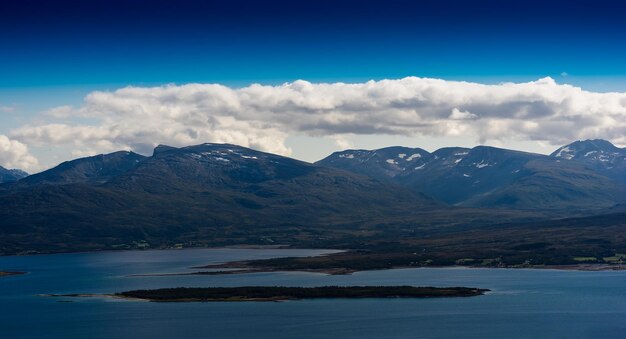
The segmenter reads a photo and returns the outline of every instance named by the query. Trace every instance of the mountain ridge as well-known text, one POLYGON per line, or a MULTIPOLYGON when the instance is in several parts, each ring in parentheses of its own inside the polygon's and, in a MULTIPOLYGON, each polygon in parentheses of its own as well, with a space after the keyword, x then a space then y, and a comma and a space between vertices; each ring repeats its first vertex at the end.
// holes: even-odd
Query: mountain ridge
MULTIPOLYGON (((402 218, 439 205, 431 199, 398 186, 386 184, 371 178, 345 171, 323 167, 276 155, 233 145, 217 144, 203 144, 179 148, 161 148, 151 157, 144 158, 131 168, 116 175, 104 182, 87 180, 82 174, 63 178, 63 182, 40 181, 30 186, 0 185, 4 190, 0 197, 0 253, 17 253, 30 250, 45 251, 67 248, 125 248, 135 242, 146 241, 153 243, 210 243, 223 245, 241 243, 273 243, 272 238, 323 238, 324 230, 356 228, 391 218, 402 218)), ((91 173, 92 166, 80 167, 91 173)))
POLYGON ((53 168, 36 174, 31 175, 19 181, 19 185, 55 184, 74 183, 83 182, 104 183, 113 177, 133 168, 138 163, 146 158, 136 153, 127 151, 117 151, 112 153, 98 155, 76 159, 64 162, 53 168))
POLYGON ((346 151, 334 154, 335 164, 357 164, 346 169, 309 163, 236 145, 208 143, 183 147, 159 146, 147 157, 124 151, 73 160, 15 182, 0 184, 0 254, 108 249, 141 248, 149 244, 153 246, 219 246, 241 244, 268 244, 285 243, 303 246, 329 246, 350 247, 459 230, 469 230, 498 222, 539 220, 548 218, 597 214, 621 209, 616 205, 626 195, 619 184, 579 161, 483 146, 472 148, 444 148, 431 153, 424 150, 398 147, 374 151, 346 151), (438 193, 455 200, 443 204, 438 193), (353 173, 364 165, 368 173, 353 173))
POLYGON ((393 147, 371 150, 346 150, 334 153, 315 163, 320 165, 344 169, 401 185, 417 192, 422 192, 449 204, 472 207, 532 209, 541 208, 555 209, 582 208, 607 208, 626 199, 626 150, 615 147, 609 141, 588 140, 575 142, 560 148, 551 155, 545 155, 486 146, 477 146, 473 148, 449 147, 440 149, 431 153, 419 148, 411 149, 405 148, 402 154, 393 147), (601 145, 609 151, 596 151, 602 156, 609 152, 614 157, 609 160, 602 157, 588 158, 588 151, 583 159, 565 152, 585 144, 601 145), (419 158, 406 161, 405 155, 412 152, 419 154, 419 158), (578 177, 579 181, 573 181, 571 177, 578 177), (604 166, 605 162, 615 166, 604 166), (536 187, 533 191, 527 187, 536 187))
POLYGON ((27 175, 29 174, 24 171, 17 169, 7 169, 1 166, 0 167, 0 184, 6 182, 12 182, 17 181, 23 178, 29 176, 27 175))

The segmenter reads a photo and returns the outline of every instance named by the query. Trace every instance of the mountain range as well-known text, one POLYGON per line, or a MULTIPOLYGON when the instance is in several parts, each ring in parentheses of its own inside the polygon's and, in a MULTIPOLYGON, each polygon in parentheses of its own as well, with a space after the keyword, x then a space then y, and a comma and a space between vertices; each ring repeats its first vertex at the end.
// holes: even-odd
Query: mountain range
POLYGON ((588 140, 575 142, 557 150, 549 156, 484 146, 469 148, 443 148, 431 153, 419 148, 393 147, 374 150, 348 150, 335 153, 317 162, 318 165, 342 169, 406 187, 415 192, 424 193, 450 205, 487 208, 540 209, 585 209, 606 208, 626 200, 626 149, 618 148, 605 140, 588 140))
POLYGON ((146 244, 170 246, 294 243, 316 246, 322 243, 335 246, 338 241, 380 241, 382 235, 413 236, 417 230, 454 229, 507 221, 537 220, 559 216, 597 214, 626 201, 624 162, 626 151, 601 139, 576 142, 560 148, 548 156, 483 146, 472 148, 444 148, 431 153, 419 148, 392 147, 376 150, 349 150, 337 152, 314 164, 229 144, 205 144, 178 148, 161 145, 149 156, 123 151, 68 161, 46 171, 19 179, 9 178, 0 187, 0 254, 142 247, 146 244))
POLYGON ((272 234, 304 236, 303 228, 313 229, 323 237, 324 227, 353 227, 381 219, 411 214, 439 205, 433 199, 396 185, 389 185, 368 177, 341 170, 319 166, 280 156, 261 152, 233 145, 203 144, 180 148, 158 146, 151 157, 143 157, 130 152, 119 152, 74 160, 19 181, 0 185, 0 252, 11 253, 31 250, 42 251, 80 248, 85 249, 125 247, 140 240, 155 243, 193 243, 198 239, 223 244, 258 242, 272 234))

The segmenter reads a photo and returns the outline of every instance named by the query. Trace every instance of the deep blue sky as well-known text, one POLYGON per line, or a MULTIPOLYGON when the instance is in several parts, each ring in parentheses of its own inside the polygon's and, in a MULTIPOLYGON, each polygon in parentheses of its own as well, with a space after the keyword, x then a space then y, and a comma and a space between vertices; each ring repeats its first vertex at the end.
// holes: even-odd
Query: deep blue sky
MULTIPOLYGON (((11 135, 15 128, 49 121, 42 112, 63 105, 80 106, 85 95, 96 90, 114 90, 128 85, 149 86, 171 83, 182 84, 191 82, 216 83, 237 87, 252 83, 275 84, 301 79, 317 82, 345 81, 349 82, 413 76, 495 83, 507 81, 524 82, 550 76, 560 83, 569 83, 594 91, 626 91, 626 1, 541 1, 531 0, 449 1, 364 1, 304 1, 208 1, 58 0, 52 1, 8 0, 0 2, 0 135, 11 135)), ((354 147, 372 148, 400 144, 434 148, 453 144, 470 146, 477 141, 468 136, 463 140, 358 136, 354 147)), ((286 144, 294 149, 294 156, 308 160, 316 160, 334 149, 332 140, 291 135, 286 144)), ((71 148, 48 144, 44 147, 30 146, 30 150, 46 166, 71 157, 71 148)), ((534 145, 512 144, 520 149, 549 152, 552 144, 539 150, 534 145)))
POLYGON ((55 86, 148 84, 198 82, 219 82, 233 84, 255 82, 271 83, 302 78, 310 80, 354 80, 404 77, 410 75, 455 79, 522 80, 546 76, 558 77, 562 72, 581 77, 626 77, 626 34, 625 4, 617 1, 400 1, 217 1, 82 1, 22 1, 2 1, 0 14, 0 89, 55 86))

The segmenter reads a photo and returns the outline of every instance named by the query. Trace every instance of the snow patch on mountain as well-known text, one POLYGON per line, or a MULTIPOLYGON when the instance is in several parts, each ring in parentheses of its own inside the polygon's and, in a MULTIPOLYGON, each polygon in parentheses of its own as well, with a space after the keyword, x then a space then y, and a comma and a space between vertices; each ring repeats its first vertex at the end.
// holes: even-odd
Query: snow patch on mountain
POLYGON ((575 152, 567 146, 565 146, 560 148, 555 156, 555 157, 562 158, 569 160, 570 160, 576 155, 572 154, 575 152))
POLYGON ((481 162, 479 163, 474 163, 475 167, 481 169, 485 167, 492 166, 496 164, 488 164, 490 163, 483 161, 485 160, 481 160, 481 162))
POLYGON ((245 159, 250 159, 257 160, 259 159, 255 156, 251 156, 241 155, 240 156, 245 159))
POLYGON ((421 154, 417 153, 413 154, 406 159, 406 161, 411 161, 415 159, 421 158, 422 157, 421 154))

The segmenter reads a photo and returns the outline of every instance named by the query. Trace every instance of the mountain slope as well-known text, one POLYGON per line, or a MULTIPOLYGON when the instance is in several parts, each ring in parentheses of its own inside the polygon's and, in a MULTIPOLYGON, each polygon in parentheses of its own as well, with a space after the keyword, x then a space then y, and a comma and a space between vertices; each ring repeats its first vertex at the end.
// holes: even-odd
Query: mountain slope
POLYGON ((577 141, 562 147, 553 152, 550 156, 564 161, 578 162, 583 164, 597 172, 621 183, 626 183, 626 149, 617 147, 605 140, 595 139, 597 140, 591 140, 577 141))
POLYGON ((9 182, 14 182, 27 176, 29 175, 25 172, 21 170, 16 169, 12 169, 10 170, 0 166, 0 183, 9 182))
POLYGON ((490 147, 480 146, 472 149, 466 149, 448 148, 439 150, 433 153, 434 159, 421 169, 407 173, 397 179, 399 183, 416 191, 420 191, 451 204, 459 204, 470 198, 510 184, 527 174, 523 166, 528 162, 539 157, 534 154, 512 151, 490 147))
MULTIPOLYGON (((574 160, 564 160, 556 155, 548 156, 483 146, 479 146, 471 149, 461 148, 443 148, 432 153, 417 149, 400 149, 394 147, 370 151, 362 150, 337 152, 318 162, 317 164, 351 171, 390 181, 408 188, 415 192, 421 192, 447 203, 455 205, 487 208, 542 209, 586 209, 605 208, 626 201, 626 185, 614 178, 619 177, 623 179, 626 175, 607 175, 608 172, 574 160), (419 158, 409 162, 401 155, 412 153, 419 154, 419 158)), ((617 164, 622 160, 616 159, 613 163, 617 164)), ((608 168, 615 171, 618 167, 608 168)))
POLYGON ((31 187, 11 190, 0 197, 0 252, 13 253, 27 250, 50 251, 121 247, 132 246, 132 242, 145 241, 158 244, 191 243, 231 244, 236 243, 271 243, 280 239, 315 238, 323 237, 326 232, 354 232, 363 225, 414 214, 437 205, 430 199, 398 186, 385 184, 373 179, 348 172, 314 165, 279 156, 232 145, 206 144, 182 148, 158 147, 153 156, 140 161, 132 168, 102 183, 89 181, 65 184, 51 184, 44 180, 31 187))
POLYGON ((51 169, 27 177, 12 186, 21 188, 42 185, 57 185, 75 183, 91 183, 96 184, 105 182, 112 178, 133 168, 146 157, 132 152, 122 151, 113 153, 92 156, 65 162, 51 169))
POLYGON ((317 162, 318 165, 330 167, 339 168, 353 172, 363 174, 381 180, 388 180, 396 177, 413 170, 419 169, 420 167, 434 158, 429 152, 419 148, 395 147, 389 147, 376 150, 349 150, 335 153, 317 162))
POLYGON ((626 188, 616 183, 603 175, 591 171, 583 165, 574 163, 565 165, 546 159, 537 159, 524 164, 523 171, 528 174, 509 184, 476 196, 464 201, 461 205, 470 207, 485 206, 514 209, 565 209, 590 210, 610 207, 618 203, 626 201, 626 188))
POLYGON ((524 164, 531 160, 542 157, 541 155, 512 151, 490 147, 480 146, 470 149, 457 147, 443 148, 431 153, 418 148, 412 149, 393 147, 370 151, 361 150, 337 152, 316 163, 320 165, 338 168, 374 177, 380 180, 386 180, 398 183, 417 192, 423 192, 451 204, 456 204, 475 195, 480 194, 514 181, 525 173, 520 173, 524 164))

